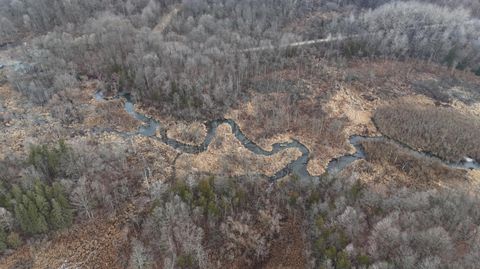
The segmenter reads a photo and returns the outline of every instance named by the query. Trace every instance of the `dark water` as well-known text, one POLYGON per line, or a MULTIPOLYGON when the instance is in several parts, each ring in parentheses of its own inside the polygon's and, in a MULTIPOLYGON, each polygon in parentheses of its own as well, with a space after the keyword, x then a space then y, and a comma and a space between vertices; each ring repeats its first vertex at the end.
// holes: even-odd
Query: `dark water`
MULTIPOLYGON (((123 97, 126 101, 124 107, 126 112, 136 119, 144 123, 137 132, 131 133, 108 130, 107 131, 114 132, 124 137, 129 137, 135 135, 143 135, 162 142, 177 150, 185 153, 194 154, 206 151, 215 136, 218 126, 225 124, 230 125, 233 134, 246 149, 258 155, 266 156, 270 156, 286 149, 293 148, 298 149, 302 154, 300 157, 293 161, 270 177, 268 177, 271 181, 275 181, 289 175, 294 175, 303 180, 316 181, 320 179, 320 176, 311 175, 307 169, 310 153, 309 149, 303 144, 297 140, 273 144, 271 152, 266 150, 257 145, 245 135, 235 121, 228 119, 219 119, 206 122, 207 133, 203 142, 199 145, 194 145, 186 144, 168 137, 165 128, 156 120, 145 115, 135 111, 133 98, 130 94, 126 93, 113 98, 123 97), (158 130, 160 135, 156 135, 158 130)), ((357 160, 365 158, 365 153, 360 143, 366 141, 374 141, 385 140, 388 138, 382 137, 374 137, 352 136, 349 140, 351 144, 356 150, 355 154, 345 155, 330 161, 326 169, 328 174, 334 174, 339 172, 352 163, 357 160)), ((472 169, 480 169, 480 163, 466 159, 466 161, 458 163, 450 163, 442 162, 453 168, 472 169)), ((426 153, 420 152, 407 148, 415 155, 424 157, 437 158, 426 153)), ((95 99, 100 100, 106 100, 100 91, 95 94, 95 99)))

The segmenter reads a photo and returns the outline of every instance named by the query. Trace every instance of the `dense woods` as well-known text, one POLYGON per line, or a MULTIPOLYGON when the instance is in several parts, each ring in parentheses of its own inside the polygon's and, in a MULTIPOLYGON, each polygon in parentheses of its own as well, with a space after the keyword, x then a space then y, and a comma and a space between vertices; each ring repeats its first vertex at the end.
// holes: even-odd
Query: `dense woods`
POLYGON ((351 38, 343 44, 343 52, 348 56, 356 55, 394 57, 402 59, 410 57, 423 59, 441 63, 453 68, 466 69, 471 69, 475 72, 480 72, 479 59, 480 44, 478 39, 480 26, 480 21, 471 16, 471 11, 460 8, 441 7, 435 4, 429 4, 418 2, 393 2, 379 7, 373 10, 362 13, 356 18, 352 17, 339 24, 335 24, 332 30, 345 35, 355 35, 359 38, 351 38))
MULTIPOLYGON (((460 162, 467 157, 480 161, 480 121, 473 105, 480 100, 479 81, 465 82, 465 77, 480 75, 480 3, 476 0, 425 0, 419 1, 369 0, 305 1, 285 0, 0 0, 0 49, 14 46, 22 56, 0 73, 0 98, 0 131, 11 132, 15 145, 7 145, 8 150, 0 151, 0 260, 25 245, 39 246, 85 228, 100 222, 122 230, 116 240, 109 240, 117 246, 115 258, 121 268, 280 268, 282 257, 296 262, 284 268, 362 269, 475 268, 480 262, 480 199, 471 179, 479 174, 449 167, 446 162, 460 162), (294 172, 275 182, 257 172, 252 161, 237 154, 245 147, 235 139, 230 146, 223 145, 230 133, 205 138, 206 121, 232 117, 247 137, 270 153, 272 144, 282 148, 292 140, 305 145, 305 169, 324 169, 332 159, 354 153, 348 139, 352 135, 384 135, 382 139, 362 143, 363 157, 337 173, 313 173, 308 180, 294 172), (187 160, 192 156, 163 142, 175 139, 194 145, 212 138, 211 150, 195 169, 187 160), (133 110, 158 120, 160 126, 150 138, 131 131, 145 123, 124 111, 123 93, 132 93, 133 110), (373 70, 380 61, 404 62, 403 74, 391 75, 398 70, 373 70), (406 95, 422 95, 432 104, 417 100, 397 101, 406 95), (416 78, 414 66, 418 62, 429 66, 416 78), (208 155, 221 152, 226 157, 214 162, 208 155), (248 172, 245 176, 229 173, 240 167, 248 172), (219 166, 217 175, 201 168, 219 166), (441 70, 450 77, 438 78, 433 70, 441 70), (289 44, 322 38, 319 42, 289 44), (184 166, 176 165, 186 155, 184 166), (417 150, 436 156, 432 159, 417 150), (306 164, 315 158, 315 167, 306 164), (98 101, 92 93, 102 94, 98 101)), ((75 268, 64 262, 60 268, 75 268)), ((269 154, 253 152, 261 158, 269 154)), ((116 234, 109 226, 108 236, 116 234)))
MULTIPOLYGON (((154 25, 148 28, 148 23, 140 22, 133 17, 112 13, 93 16, 82 24, 57 30, 35 40, 35 47, 28 53, 35 65, 29 73, 13 79, 16 86, 19 90, 31 96, 34 101, 43 103, 61 88, 75 86, 80 74, 106 81, 106 89, 114 92, 125 90, 133 91, 144 101, 162 108, 167 112, 185 117, 201 117, 200 112, 210 114, 232 105, 242 94, 248 76, 255 72, 260 64, 257 56, 250 57, 238 50, 262 44, 288 43, 296 39, 293 34, 283 33, 279 30, 295 13, 294 2, 286 0, 276 4, 254 1, 215 3, 199 1, 184 3, 178 15, 174 17, 167 28, 160 32, 154 25)), ((141 14, 148 14, 150 7, 158 5, 153 1, 144 9, 141 14)))
POLYGON ((452 266, 446 268, 468 268, 474 263, 479 242, 475 235, 476 227, 467 223, 478 223, 480 215, 475 205, 479 197, 468 195, 462 191, 451 191, 416 190, 412 188, 397 189, 393 186, 387 188, 395 190, 393 194, 380 194, 352 177, 338 178, 324 178, 320 187, 293 180, 280 185, 267 193, 263 192, 266 186, 258 179, 251 181, 245 178, 235 180, 213 177, 207 177, 195 182, 191 187, 180 181, 171 189, 166 186, 156 185, 154 195, 163 201, 152 212, 143 229, 144 244, 141 252, 133 252, 131 260, 144 262, 151 265, 159 252, 165 255, 164 266, 173 265, 183 268, 209 268, 215 259, 222 255, 223 260, 238 259, 239 254, 244 265, 250 267, 264 260, 269 254, 269 246, 276 236, 286 236, 279 233, 281 220, 303 217, 308 220, 304 225, 314 268, 363 268, 369 266, 375 268, 435 268, 441 263, 452 266), (469 253, 459 258, 452 255, 455 245, 465 240, 471 246, 469 253))
MULTIPOLYGON (((281 68, 286 65, 285 51, 270 51, 247 53, 241 49, 269 45, 278 46, 309 38, 284 29, 294 23, 298 17, 324 7, 308 1, 187 1, 178 5, 153 1, 146 1, 107 3, 70 2, 72 6, 26 15, 35 27, 31 31, 46 34, 35 39, 32 48, 27 50, 27 60, 32 66, 25 72, 11 75, 12 84, 36 102, 43 103, 61 89, 75 87, 84 76, 105 81, 105 91, 133 91, 142 101, 156 106, 166 113, 189 119, 217 116, 243 98, 251 76, 281 68), (155 16, 166 17, 175 9, 179 9, 165 27, 160 27, 166 22, 156 21, 155 16), (69 12, 84 13, 89 16, 72 16, 69 12)), ((350 16, 330 21, 310 25, 312 32, 353 37, 341 42, 341 55, 347 57, 354 55, 375 57, 379 55, 398 58, 413 57, 443 63, 449 66, 478 71, 480 44, 478 40, 480 24, 466 9, 456 9, 418 2, 396 2, 380 6, 370 11, 361 8, 350 16)), ((20 19, 12 7, 7 14, 18 24, 20 19)), ((31 8, 31 12, 39 12, 46 9, 39 1, 35 9, 31 8)), ((7 6, 14 6, 20 3, 28 8, 33 2, 23 3, 18 0, 7 6)), ((335 55, 339 55, 328 51, 326 55, 335 55)), ((326 46, 322 51, 333 49, 326 46)), ((302 54, 296 57, 309 57, 302 54)))
POLYGON ((350 178, 350 183, 341 183, 337 180, 331 181, 331 187, 326 189, 324 198, 313 204, 309 210, 311 218, 311 230, 314 240, 314 245, 319 251, 313 252, 319 254, 317 262, 319 266, 323 265, 327 268, 351 268, 355 266, 369 266, 379 268, 436 268, 441 263, 448 263, 452 267, 468 268, 473 256, 467 254, 464 259, 456 260, 451 255, 451 251, 458 240, 463 240, 468 233, 476 230, 463 230, 459 219, 455 220, 461 213, 448 210, 460 210, 471 217, 476 215, 471 199, 457 192, 441 191, 421 191, 408 188, 397 190, 387 196, 377 193, 372 189, 358 184, 350 178))
MULTIPOLYGON (((0 165, 7 167, 0 174, 0 206, 2 217, 1 227, 3 233, 7 233, 14 238, 19 238, 19 234, 23 236, 29 236, 43 234, 68 227, 72 224, 75 215, 81 218, 90 218, 103 209, 114 213, 130 194, 129 190, 132 186, 132 178, 140 178, 138 172, 127 168, 124 161, 125 153, 121 148, 112 150, 111 146, 98 147, 91 145, 76 145, 72 147, 61 140, 57 145, 50 146, 44 145, 34 145, 30 148, 28 158, 24 160, 19 159, 8 162, 2 161, 0 165)), ((17 247, 19 243, 8 243, 8 236, 2 241, 11 247, 17 247)))

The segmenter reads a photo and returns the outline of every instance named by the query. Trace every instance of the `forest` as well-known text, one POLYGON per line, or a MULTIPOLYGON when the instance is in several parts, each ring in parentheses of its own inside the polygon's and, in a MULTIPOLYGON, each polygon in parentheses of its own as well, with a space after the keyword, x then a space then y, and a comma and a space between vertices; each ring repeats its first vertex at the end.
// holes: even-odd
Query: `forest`
POLYGON ((0 268, 310 268, 343 269, 476 268, 480 261, 480 171, 480 2, 476 0, 147 0, 0 0, 0 268), (352 137, 374 138, 354 146, 352 137), (341 170, 328 169, 337 162, 341 170))

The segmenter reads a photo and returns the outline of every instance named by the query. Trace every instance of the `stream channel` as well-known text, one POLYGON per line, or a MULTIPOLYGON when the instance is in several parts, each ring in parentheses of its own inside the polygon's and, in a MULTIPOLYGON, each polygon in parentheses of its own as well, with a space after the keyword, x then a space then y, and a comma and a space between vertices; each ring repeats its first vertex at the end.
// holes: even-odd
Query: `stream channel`
MULTIPOLYGON (((168 138, 166 130, 162 126, 160 122, 143 114, 136 112, 134 108, 134 102, 130 93, 124 93, 112 98, 117 98, 121 97, 125 99, 125 103, 124 108, 126 112, 136 119, 144 123, 137 131, 132 133, 126 132, 112 131, 124 137, 130 137, 136 135, 140 135, 152 138, 160 141, 181 152, 191 154, 197 154, 207 150, 216 133, 216 129, 222 124, 226 124, 230 125, 232 132, 238 141, 247 149, 257 155, 266 156, 270 156, 289 148, 296 148, 303 154, 298 158, 291 162, 272 176, 267 176, 271 181, 275 181, 284 177, 290 174, 298 176, 301 180, 318 181, 321 176, 312 175, 308 172, 307 167, 310 155, 310 150, 303 144, 297 140, 293 139, 288 142, 276 143, 272 145, 272 151, 267 151, 257 145, 244 134, 236 122, 230 119, 217 119, 206 122, 207 133, 203 142, 199 145, 192 145, 183 143, 174 139, 168 138), (158 129, 160 132, 160 136, 156 135, 158 129)), ((450 163, 428 153, 417 151, 409 147, 391 139, 382 136, 372 137, 367 137, 354 135, 349 138, 350 144, 355 148, 356 152, 333 159, 329 163, 326 170, 327 174, 336 174, 355 161, 366 157, 361 143, 365 141, 373 141, 390 140, 408 150, 412 154, 417 157, 421 157, 434 158, 438 160, 452 168, 461 169, 480 169, 480 164, 474 160, 466 157, 464 161, 457 163, 450 163)), ((99 90, 95 94, 95 99, 99 101, 107 100, 99 90)))

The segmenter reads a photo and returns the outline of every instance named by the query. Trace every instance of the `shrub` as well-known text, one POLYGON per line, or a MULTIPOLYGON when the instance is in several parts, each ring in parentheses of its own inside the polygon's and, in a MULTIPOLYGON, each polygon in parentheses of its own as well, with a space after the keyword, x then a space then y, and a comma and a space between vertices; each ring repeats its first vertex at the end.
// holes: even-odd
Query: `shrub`
POLYGON ((50 230, 55 230, 68 227, 72 224, 73 214, 70 204, 66 198, 61 186, 57 182, 50 186, 37 180, 33 190, 21 188, 14 186, 12 192, 13 201, 10 202, 14 205, 14 212, 15 218, 23 233, 30 235, 45 233, 50 230))
POLYGON ((374 118, 375 123, 381 132, 385 135, 403 143, 413 148, 432 153, 446 160, 457 162, 461 161, 465 157, 469 157, 480 161, 480 120, 473 116, 469 116, 462 114, 451 108, 436 107, 431 105, 426 105, 422 106, 409 103, 402 102, 391 105, 381 107, 375 111, 374 118))
POLYGON ((21 246, 22 244, 22 240, 19 234, 15 232, 12 232, 7 236, 6 241, 9 248, 15 249, 21 246))
POLYGON ((77 210, 82 216, 91 217, 99 210, 113 214, 127 202, 129 198, 137 189, 141 182, 141 169, 131 166, 131 161, 126 159, 128 155, 128 151, 125 145, 121 143, 111 142, 97 144, 90 141, 84 141, 77 143, 71 143, 74 158, 69 162, 62 166, 62 168, 67 168, 65 172, 68 176, 67 178, 73 182, 69 197, 77 210))
POLYGON ((322 215, 317 215, 313 217, 314 222, 311 227, 313 228, 314 237, 312 238, 314 242, 314 253, 312 253, 319 263, 331 262, 337 268, 350 268, 351 262, 349 258, 343 250, 350 242, 350 241, 341 225, 336 225, 327 223, 322 215))
POLYGON ((210 217, 218 217, 221 212, 220 211, 219 199, 216 194, 214 185, 215 177, 212 176, 199 180, 198 184, 192 188, 190 188, 182 181, 178 181, 175 186, 173 191, 182 198, 183 201, 188 203, 194 207, 199 207, 202 211, 206 219, 210 217))
POLYGON ((201 268, 206 268, 208 263, 208 258, 202 245, 202 241, 204 237, 204 233, 203 229, 197 226, 194 222, 187 205, 176 195, 172 200, 162 205, 155 208, 148 219, 144 228, 144 232, 148 238, 154 241, 154 245, 157 250, 161 249, 165 256, 164 265, 169 268, 174 267, 177 262, 189 262, 201 268), (179 259, 184 253, 191 253, 191 258, 184 257, 179 259), (169 257, 174 257, 173 260, 169 257))
POLYGON ((52 116, 60 120, 62 124, 81 123, 84 119, 84 111, 80 108, 83 103, 87 101, 82 93, 81 89, 67 89, 59 92, 52 97, 48 105, 50 108, 50 112, 52 116))
POLYGON ((0 254, 4 251, 6 250, 7 246, 6 238, 6 234, 3 228, 4 227, 0 227, 0 254))
POLYGON ((446 181, 454 179, 463 178, 466 172, 459 169, 453 169, 445 165, 439 160, 422 156, 404 148, 390 141, 369 141, 367 142, 363 142, 362 145, 365 151, 367 160, 374 163, 378 163, 384 165, 391 165, 400 171, 415 179, 417 184, 420 184, 433 181, 446 181))
POLYGON ((62 162, 65 162, 70 156, 70 149, 63 140, 60 140, 57 146, 49 148, 47 145, 32 145, 30 148, 29 157, 28 155, 27 163, 34 166, 37 171, 41 172, 46 178, 48 180, 51 182, 58 176, 59 176, 62 170, 62 162))
POLYGON ((177 257, 177 264, 179 267, 180 268, 193 268, 195 265, 195 261, 193 256, 189 254, 183 254, 177 257))
POLYGON ((357 257, 356 262, 359 266, 362 266, 368 268, 371 264, 371 260, 369 256, 367 255, 362 254, 357 257))
POLYGON ((474 74, 475 72, 475 75, 480 76, 480 67, 479 67, 475 70, 474 74))
POLYGON ((130 257, 130 265, 132 269, 144 269, 151 268, 151 262, 152 264, 151 258, 147 252, 142 242, 136 239, 133 239, 132 244, 132 249, 130 257))

